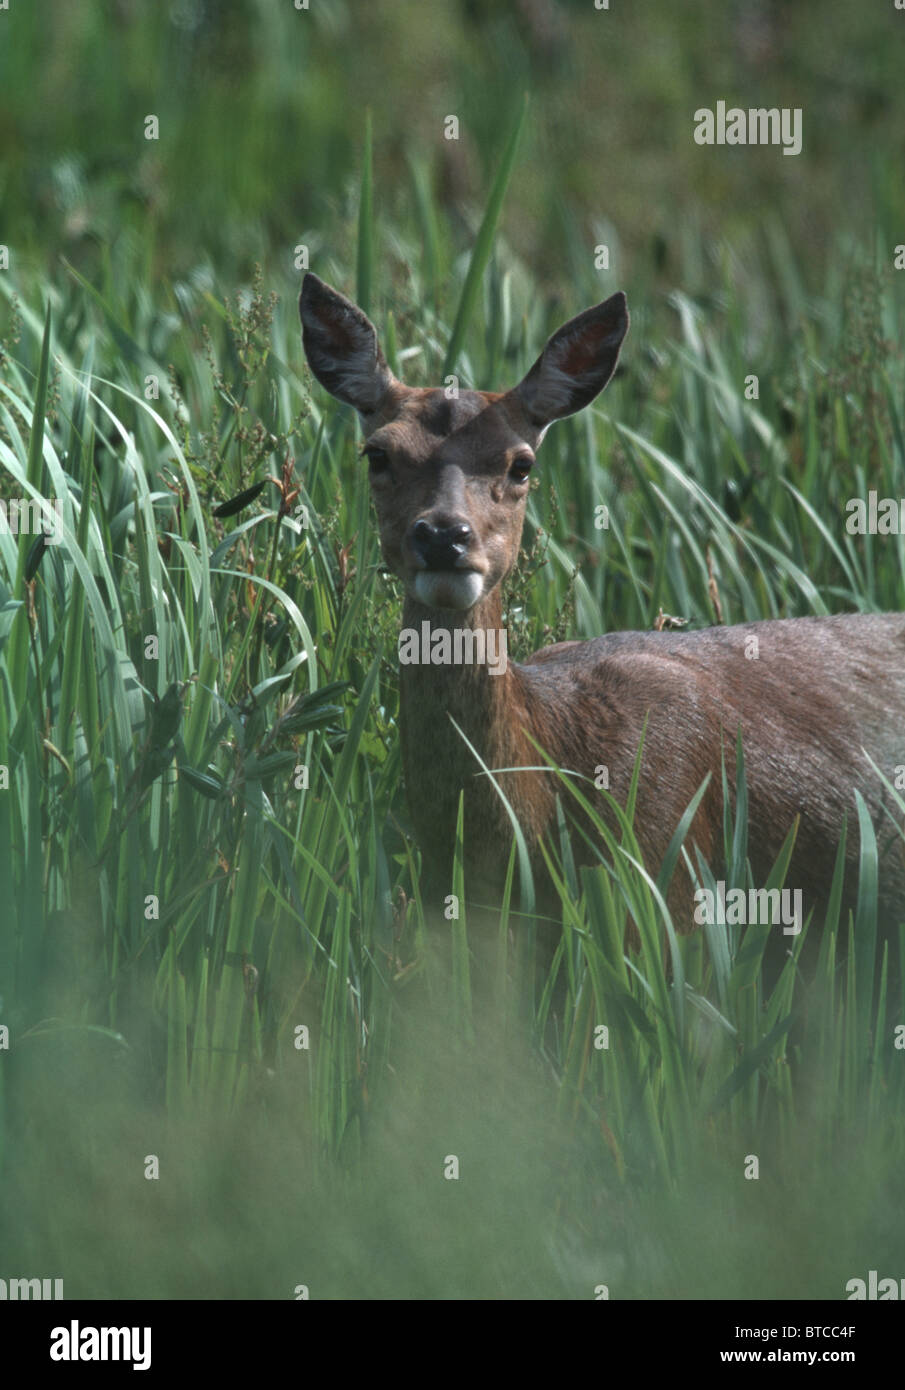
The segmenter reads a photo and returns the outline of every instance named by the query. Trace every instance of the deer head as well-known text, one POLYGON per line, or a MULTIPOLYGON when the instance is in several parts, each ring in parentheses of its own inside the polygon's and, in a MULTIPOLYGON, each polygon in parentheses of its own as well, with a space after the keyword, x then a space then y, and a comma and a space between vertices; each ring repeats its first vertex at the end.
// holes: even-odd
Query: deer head
POLYGON ((530 479, 537 450, 551 422, 581 410, 595 398, 612 376, 629 323, 625 297, 621 292, 570 320, 551 337, 522 382, 507 392, 413 388, 400 382, 388 368, 372 323, 359 308, 310 272, 305 278, 299 304, 305 352, 315 377, 328 392, 358 410, 365 437, 364 445, 385 563, 404 583, 407 596, 428 608, 465 613, 492 592, 514 566, 518 554, 530 479))

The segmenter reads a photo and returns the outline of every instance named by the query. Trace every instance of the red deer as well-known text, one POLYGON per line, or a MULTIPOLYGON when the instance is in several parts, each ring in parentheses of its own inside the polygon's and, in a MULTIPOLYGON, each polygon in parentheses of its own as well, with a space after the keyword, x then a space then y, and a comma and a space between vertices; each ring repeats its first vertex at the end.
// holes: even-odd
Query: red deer
MULTIPOLYGON (((891 781, 905 761, 905 616, 851 615, 772 620, 693 631, 617 632, 588 641, 566 641, 538 651, 523 664, 482 661, 455 658, 503 628, 501 584, 517 560, 535 454, 551 422, 585 408, 611 379, 630 322, 622 292, 579 314, 554 333, 522 382, 504 393, 462 389, 452 400, 443 389, 407 387, 390 372, 371 322, 358 307, 310 273, 299 297, 304 347, 312 372, 327 392, 358 410, 385 564, 404 584, 403 630, 415 641, 449 643, 451 661, 401 664, 401 736, 408 797, 430 891, 447 894, 460 790, 465 788, 465 884, 479 894, 499 891, 511 843, 511 825, 501 798, 452 721, 492 770, 543 766, 530 734, 560 767, 592 779, 578 784, 591 797, 596 768, 607 767, 611 794, 624 805, 644 723, 647 717, 634 826, 649 871, 656 873, 678 822, 709 772, 711 779, 688 836, 717 870, 722 848, 722 757, 734 775, 736 730, 742 731, 749 804, 749 856, 756 884, 762 886, 796 816, 801 820, 787 884, 802 891, 805 906, 826 900, 843 823, 847 817, 847 902, 856 888, 859 841, 855 791, 860 790, 876 828, 880 852, 881 909, 892 915, 905 911, 904 841, 885 811, 896 809, 863 749, 891 781)), ((498 778, 533 850, 554 821, 557 794, 570 801, 554 771, 505 772, 498 778)), ((673 877, 690 908, 691 884, 680 862, 673 877)))

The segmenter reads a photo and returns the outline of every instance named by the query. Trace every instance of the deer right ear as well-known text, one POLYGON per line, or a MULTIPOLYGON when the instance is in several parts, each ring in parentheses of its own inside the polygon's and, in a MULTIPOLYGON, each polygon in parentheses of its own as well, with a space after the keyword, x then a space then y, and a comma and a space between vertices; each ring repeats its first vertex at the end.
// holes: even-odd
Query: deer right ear
POLYGON ((621 345, 628 330, 629 320, 625 295, 620 291, 602 303, 581 313, 561 327, 548 341, 542 353, 515 391, 532 422, 541 430, 552 421, 577 412, 590 403, 607 384, 615 369, 621 345))
POLYGON ((310 271, 305 276, 299 302, 304 350, 314 376, 332 396, 356 408, 362 415, 374 414, 394 380, 380 348, 374 326, 360 309, 310 271))

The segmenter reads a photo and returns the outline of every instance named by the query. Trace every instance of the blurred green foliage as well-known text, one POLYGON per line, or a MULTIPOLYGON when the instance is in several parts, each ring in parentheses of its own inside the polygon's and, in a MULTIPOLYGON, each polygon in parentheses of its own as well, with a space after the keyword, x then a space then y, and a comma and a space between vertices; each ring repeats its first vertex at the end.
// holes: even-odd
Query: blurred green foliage
MULTIPOLYGON (((690 215, 711 236, 728 236, 774 214, 818 271, 834 230, 850 224, 858 237, 899 240, 905 219, 905 186, 899 176, 905 128, 900 49, 905 16, 888 4, 854 7, 845 0, 745 0, 596 8, 589 0, 400 0, 378 5, 312 0, 308 10, 266 0, 44 0, 0 13, 0 239, 19 253, 53 265, 60 253, 92 275, 114 240, 138 234, 155 273, 170 277, 210 259, 221 274, 272 259, 289 270, 291 248, 300 242, 329 251, 334 219, 355 201, 365 107, 373 107, 376 207, 390 225, 411 198, 409 163, 424 161, 440 214, 458 232, 471 232, 501 138, 526 90, 532 99, 518 174, 506 205, 505 234, 542 282, 564 283, 571 219, 588 247, 602 239, 631 255, 654 254, 667 278, 676 265, 676 235, 690 215), (717 102, 803 108, 804 150, 792 159, 776 148, 703 149, 692 142, 693 111, 717 102), (444 140, 444 119, 454 113, 461 123, 458 141, 444 140), (145 140, 146 116, 159 119, 160 139, 145 140)), ((391 236, 381 254, 394 256, 391 236)))

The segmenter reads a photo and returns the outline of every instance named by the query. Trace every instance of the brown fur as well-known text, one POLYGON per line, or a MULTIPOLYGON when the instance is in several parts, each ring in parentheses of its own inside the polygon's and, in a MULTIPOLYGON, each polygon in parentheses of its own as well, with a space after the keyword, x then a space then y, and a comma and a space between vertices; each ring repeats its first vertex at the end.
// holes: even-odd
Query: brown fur
MULTIPOLYGON (((905 761, 905 621, 901 616, 850 616, 771 621, 691 633, 622 633, 539 652, 523 665, 510 664, 505 675, 490 676, 483 667, 404 666, 401 675, 403 757, 412 813, 431 878, 447 885, 459 787, 465 786, 468 870, 485 894, 498 889, 512 832, 501 800, 443 713, 451 714, 490 768, 542 765, 528 733, 563 767, 590 779, 577 785, 594 801, 594 770, 605 764, 614 799, 625 804, 646 713, 648 717, 635 818, 636 833, 649 869, 656 872, 677 824, 708 772, 712 777, 688 836, 718 871, 722 847, 722 751, 734 782, 736 729, 742 727, 749 806, 749 853, 756 884, 763 884, 797 815, 801 819, 787 886, 802 888, 806 906, 826 900, 844 815, 847 819, 848 903, 853 902, 859 843, 854 789, 867 803, 880 841, 882 905, 890 912, 905 910, 904 843, 881 808, 895 809, 861 750, 863 745, 889 779, 905 761), (759 659, 746 659, 745 643, 758 638, 759 659)), ((532 841, 552 823, 555 794, 570 802, 553 773, 507 773, 497 778, 532 841)), ((483 626, 499 618, 499 598, 492 596, 474 619, 483 626)), ((428 612, 406 604, 404 626, 420 623, 428 612)), ((680 866, 678 884, 689 883, 680 866)))

